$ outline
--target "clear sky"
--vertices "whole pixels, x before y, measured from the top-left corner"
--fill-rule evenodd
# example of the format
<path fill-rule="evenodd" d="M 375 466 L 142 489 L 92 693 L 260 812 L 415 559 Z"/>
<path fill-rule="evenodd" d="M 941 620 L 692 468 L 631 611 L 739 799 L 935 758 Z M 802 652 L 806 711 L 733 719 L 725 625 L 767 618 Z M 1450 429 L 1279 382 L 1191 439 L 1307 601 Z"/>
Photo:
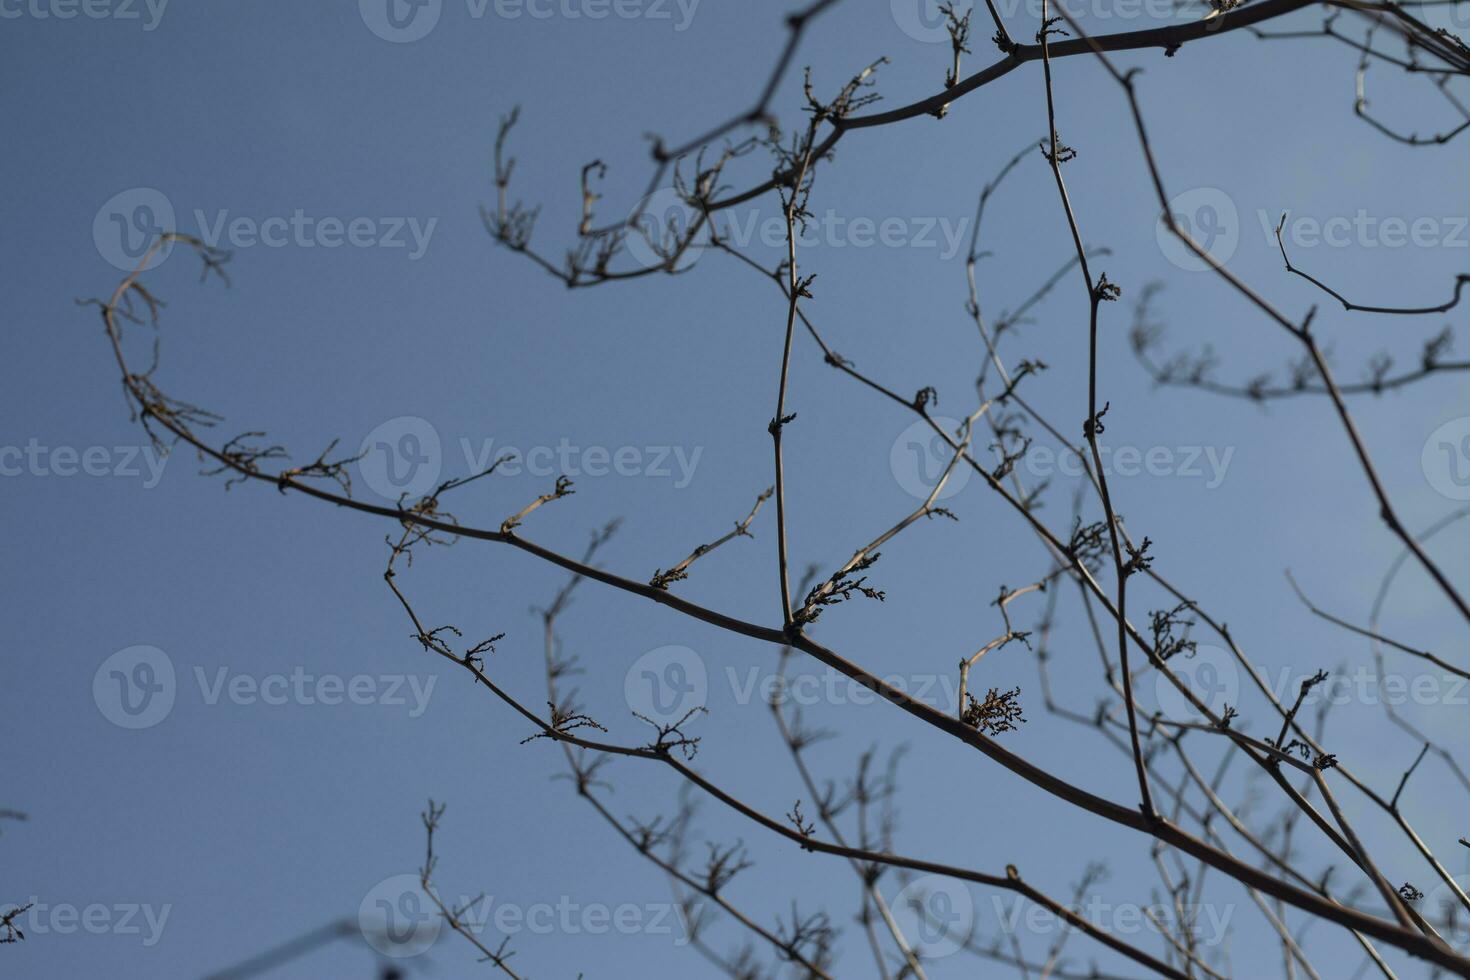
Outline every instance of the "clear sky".
<path fill-rule="evenodd" d="M 559 780 L 562 755 L 462 674 L 420 650 L 383 580 L 385 522 L 200 474 L 192 453 L 157 458 L 128 414 L 96 312 L 73 301 L 110 292 L 142 231 L 171 224 L 234 249 L 227 289 L 177 251 L 146 280 L 164 300 L 158 380 L 167 392 L 221 414 L 220 439 L 258 429 L 308 463 L 328 444 L 398 447 L 354 469 L 355 492 L 378 501 L 428 466 L 446 480 L 513 448 L 524 462 L 463 492 L 461 520 L 494 527 L 568 472 L 577 491 L 530 516 L 525 535 L 577 553 L 594 527 L 624 519 L 602 561 L 640 580 L 729 529 L 772 481 L 769 435 L 786 311 L 775 288 L 725 255 L 704 254 L 688 272 L 573 292 L 490 240 L 476 208 L 494 201 L 491 163 L 497 118 L 519 105 L 513 195 L 543 206 L 534 242 L 555 257 L 575 238 L 581 166 L 605 161 L 598 218 L 625 216 L 648 187 L 647 131 L 676 143 L 750 106 L 784 41 L 784 3 L 435 0 L 407 20 L 373 4 L 0 1 L 0 98 L 7 129 L 0 486 L 8 519 L 0 585 L 9 614 L 0 697 L 1 804 L 30 818 L 0 823 L 0 902 L 35 900 L 24 943 L 0 948 L 0 976 L 199 977 L 377 902 L 422 861 L 424 801 L 447 802 L 438 875 L 443 892 L 510 908 L 516 966 L 536 977 L 702 976 L 669 913 L 667 883 Z M 1153 280 L 1170 349 L 1215 348 L 1223 381 L 1277 372 L 1297 353 L 1281 331 L 1157 238 L 1156 208 L 1121 94 L 1089 58 L 1055 65 L 1060 135 L 1079 155 L 1065 169 L 1084 237 L 1124 296 L 1104 311 L 1100 376 L 1116 470 L 1113 497 L 1135 535 L 1151 537 L 1159 568 L 1211 608 L 1284 691 L 1319 668 L 1372 666 L 1367 645 L 1310 617 L 1289 591 L 1286 567 L 1321 605 L 1361 620 L 1397 551 L 1327 404 L 1311 397 L 1261 406 L 1152 384 L 1127 347 L 1132 301 Z M 1323 297 L 1284 272 L 1269 232 L 1284 209 L 1302 265 L 1374 302 L 1438 301 L 1470 263 L 1465 143 L 1411 150 L 1353 118 L 1355 54 L 1326 40 L 1261 41 L 1242 33 L 1129 57 L 1167 181 L 1238 273 L 1296 317 Z M 819 172 L 799 264 L 817 277 L 807 309 L 837 351 L 902 393 L 933 385 L 944 415 L 971 411 L 982 346 L 965 311 L 964 257 L 979 187 L 1045 131 L 1040 65 L 1030 64 L 932 116 L 851 134 Z M 995 872 L 1012 863 L 1035 885 L 1065 897 L 1091 859 L 1113 872 L 1088 895 L 1114 911 L 1158 899 L 1146 840 L 1089 818 L 805 664 L 808 718 L 842 735 L 812 751 L 822 778 L 849 779 L 862 749 L 911 743 L 900 765 L 898 850 Z M 777 651 L 588 583 L 560 625 L 587 708 L 622 742 L 640 742 L 643 671 L 704 682 L 699 767 L 773 815 L 804 794 L 758 693 Z M 1003 629 L 990 600 L 1049 571 L 1035 538 L 978 479 L 944 501 L 960 520 L 921 522 L 886 547 L 869 580 L 887 596 L 830 609 L 812 632 L 848 657 L 945 701 L 956 663 Z M 830 369 L 806 336 L 793 351 L 786 458 L 793 567 L 830 570 L 917 505 L 927 451 L 906 433 L 914 418 Z M 565 574 L 504 547 L 466 542 L 424 553 L 399 579 L 426 618 L 474 639 L 505 632 L 487 669 L 531 707 L 545 697 L 538 619 Z M 939 92 L 949 53 L 929 18 L 898 0 L 847 0 L 817 20 L 772 104 L 787 126 L 801 124 L 801 66 L 825 94 L 881 55 L 880 109 Z M 1463 454 L 1470 400 L 1463 376 L 1446 375 L 1383 397 L 1356 396 L 1357 421 L 1408 526 L 1420 530 L 1464 505 Z M 728 894 L 768 927 L 778 912 L 826 908 L 842 933 L 839 975 L 873 975 L 856 922 L 858 883 L 840 860 L 807 854 L 706 803 L 698 826 L 713 841 L 745 840 L 754 863 Z M 978 281 L 989 314 L 1016 308 L 1071 254 L 1046 161 L 1030 152 L 988 208 Z M 1006 745 L 1125 805 L 1137 792 L 1128 758 L 1041 705 L 1033 656 L 1015 644 L 986 660 L 977 684 L 1021 688 L 1028 721 Z M 1085 298 L 1070 277 L 1005 341 L 1004 356 L 1051 365 L 1026 383 L 1032 402 L 1071 436 L 1086 417 Z M 676 593 L 756 622 L 779 626 L 772 507 L 741 538 L 697 563 Z M 1327 746 L 1387 792 L 1418 749 L 1363 682 L 1329 720 Z M 1381 349 L 1412 366 L 1424 341 L 1465 315 L 1375 319 L 1322 307 L 1318 324 L 1345 381 Z M 1051 660 L 1057 699 L 1086 714 L 1104 692 L 1075 589 L 1063 589 Z M 1406 568 L 1387 603 L 1384 626 L 1454 659 L 1465 638 L 1421 574 Z M 1467 871 L 1458 786 L 1431 760 L 1408 813 L 1457 872 Z M 1211 911 L 1239 976 L 1280 969 L 1245 893 L 1223 885 Z M 1373 110 L 1424 134 L 1454 121 L 1433 89 L 1376 66 L 1369 73 Z M 627 760 L 610 767 L 612 812 L 646 818 L 675 804 L 673 775 Z M 279 970 L 279 977 L 371 977 L 377 955 L 345 940 Z M 735 240 L 768 266 L 782 254 L 770 195 L 727 215 Z M 1401 709 L 1440 737 L 1463 736 L 1466 697 L 1431 675 L 1428 701 Z M 1042 515 L 1064 533 L 1076 480 L 1039 454 L 1020 464 L 1029 483 L 1053 478 Z M 1158 5 L 1096 1 L 1077 10 L 1097 33 L 1157 25 Z M 450 937 L 403 963 L 417 975 L 468 976 L 473 952 Z M 1357 969 L 1349 939 L 1320 924 L 1308 935 L 1325 977 Z M 979 888 L 963 894 L 982 937 L 997 935 L 1017 906 Z M 1428 881 L 1405 847 L 1365 814 L 1393 880 Z M 1465 526 L 1437 536 L 1431 550 L 1458 582 L 1470 574 Z M 1073 937 L 1067 957 L 1136 975 L 1098 945 Z M 759 153 L 732 163 L 726 182 L 741 188 L 770 170 Z M 966 73 L 997 58 L 979 11 Z M 931 976 L 969 976 L 986 965 L 962 954 L 937 958 Z M 1012 34 L 1029 42 L 1038 10 L 1002 3 Z M 1043 958 L 1055 928 L 1021 921 L 1028 954 Z M 1241 694 L 1243 724 L 1269 735 L 1266 704 Z M 165 686 L 172 702 L 119 695 L 139 682 Z M 1031 596 L 1011 606 L 1025 629 L 1044 607 Z M 147 328 L 135 328 L 129 355 L 147 361 Z"/>

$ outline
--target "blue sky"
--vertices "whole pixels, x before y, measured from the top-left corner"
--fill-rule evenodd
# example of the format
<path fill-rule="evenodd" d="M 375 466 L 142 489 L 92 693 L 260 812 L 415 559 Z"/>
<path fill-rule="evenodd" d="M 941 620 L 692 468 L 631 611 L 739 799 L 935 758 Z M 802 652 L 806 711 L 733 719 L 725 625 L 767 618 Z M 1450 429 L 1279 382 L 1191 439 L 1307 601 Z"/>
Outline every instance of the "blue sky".
<path fill-rule="evenodd" d="M 0 901 L 37 899 L 26 942 L 3 948 L 11 976 L 199 977 L 372 903 L 380 883 L 419 867 L 425 799 L 449 804 L 439 843 L 441 889 L 513 909 L 571 908 L 573 926 L 515 928 L 516 965 L 536 976 L 686 976 L 703 966 L 667 922 L 667 884 L 570 791 L 559 752 L 446 664 L 422 653 L 382 579 L 389 525 L 361 515 L 201 475 L 191 453 L 158 458 L 128 414 L 95 310 L 74 305 L 115 286 L 131 234 L 166 221 L 234 248 L 227 289 L 177 251 L 147 279 L 164 300 L 159 380 L 165 391 L 223 414 L 220 437 L 261 429 L 305 463 L 327 446 L 393 445 L 452 478 L 511 448 L 525 461 L 463 491 L 460 519 L 493 527 L 570 472 L 577 491 L 527 519 L 528 538 L 574 553 L 610 518 L 624 523 L 601 557 L 616 572 L 643 579 L 728 529 L 772 480 L 769 435 L 786 310 L 774 287 L 724 255 L 705 254 L 685 273 L 571 292 L 487 236 L 476 208 L 494 201 L 491 163 L 497 118 L 520 105 L 512 194 L 542 208 L 535 243 L 555 257 L 575 238 L 582 165 L 606 162 L 598 218 L 627 215 L 648 187 L 647 131 L 677 142 L 749 107 L 782 43 L 785 5 L 640 1 L 477 4 L 448 0 L 397 28 L 372 5 L 0 2 L 0 93 L 13 137 L 0 169 L 11 194 L 1 256 L 8 303 L 0 480 L 11 517 L 0 582 L 12 611 L 0 705 L 8 775 L 0 803 L 30 817 L 0 824 Z M 1320 668 L 1372 666 L 1367 645 L 1308 616 L 1285 583 L 1286 567 L 1322 606 L 1361 619 L 1397 551 L 1325 401 L 1252 404 L 1152 385 L 1126 344 L 1133 298 L 1152 280 L 1170 349 L 1215 348 L 1222 381 L 1276 371 L 1297 354 L 1286 335 L 1158 239 L 1157 210 L 1120 92 L 1089 58 L 1055 65 L 1061 137 L 1080 153 L 1065 171 L 1084 237 L 1125 295 L 1105 311 L 1100 366 L 1117 510 L 1153 542 L 1159 568 L 1212 609 L 1283 690 Z M 1284 273 L 1269 230 L 1284 209 L 1302 267 L 1384 304 L 1445 295 L 1470 258 L 1464 143 L 1414 150 L 1383 139 L 1352 116 L 1354 53 L 1325 40 L 1261 41 L 1241 31 L 1179 51 L 1130 54 L 1167 184 L 1197 221 L 1219 228 L 1229 267 L 1297 317 L 1323 297 Z M 965 310 L 964 255 L 979 187 L 1045 130 L 1040 66 L 1027 65 L 932 117 L 851 133 L 819 172 L 799 264 L 817 277 L 808 311 L 835 349 L 900 392 L 936 388 L 941 415 L 970 412 L 982 350 Z M 808 662 L 810 719 L 843 735 L 812 750 L 823 778 L 848 779 L 862 749 L 911 744 L 901 764 L 899 850 L 994 872 L 1013 863 L 1038 887 L 1065 896 L 1090 859 L 1110 864 L 1099 902 L 1148 904 L 1157 888 L 1144 839 L 1096 824 L 959 746 L 933 742 L 887 705 L 862 703 Z M 1002 629 L 991 599 L 1048 572 L 1034 537 L 978 479 L 945 500 L 960 520 L 921 522 L 885 548 L 870 576 L 887 598 L 829 609 L 813 635 L 878 673 L 943 695 L 956 663 Z M 700 767 L 776 815 L 804 794 L 757 693 L 777 651 L 588 583 L 560 626 L 587 707 L 622 742 L 645 738 L 629 711 L 643 669 L 695 662 L 705 675 Z M 909 416 L 829 369 L 807 337 L 796 338 L 786 459 L 792 564 L 830 570 L 917 505 Z M 425 616 L 477 638 L 506 632 L 488 668 L 530 706 L 545 696 L 537 618 L 565 575 L 507 548 L 465 542 L 425 553 L 399 580 Z M 1360 428 L 1408 527 L 1421 529 L 1465 504 L 1455 448 L 1470 415 L 1465 382 L 1448 374 L 1396 393 L 1352 400 Z M 850 0 L 815 21 L 772 105 L 787 126 L 800 124 L 800 66 L 825 93 L 881 55 L 881 108 L 938 92 L 949 54 L 917 7 Z M 770 927 L 778 910 L 827 908 L 843 935 L 839 974 L 870 976 L 850 869 L 773 839 L 708 803 L 699 826 L 714 841 L 746 840 L 755 863 L 729 893 Z M 1071 252 L 1045 160 L 1029 153 L 988 208 L 978 277 L 988 313 L 1016 308 Z M 984 685 L 1022 688 L 1028 721 L 1007 745 L 1125 804 L 1136 790 L 1127 758 L 1041 707 L 1034 657 L 1015 645 L 985 660 Z M 1051 365 L 1027 383 L 1030 401 L 1071 434 L 1086 416 L 1085 306 L 1068 278 L 1005 343 L 1003 354 Z M 756 622 L 778 626 L 773 508 L 742 538 L 697 563 L 678 594 Z M 1389 792 L 1419 746 L 1386 722 L 1372 683 L 1352 688 L 1329 721 L 1328 746 Z M 1424 341 L 1464 315 L 1376 319 L 1323 307 L 1318 325 L 1344 381 L 1382 349 L 1411 365 Z M 1058 699 L 1089 712 L 1104 690 L 1075 590 L 1062 590 L 1051 664 Z M 1420 573 L 1406 568 L 1387 603 L 1384 628 L 1454 658 L 1464 634 Z M 1369 72 L 1374 110 L 1424 134 L 1453 121 L 1448 103 L 1378 66 Z M 1245 894 L 1219 886 L 1232 966 L 1243 976 L 1280 967 Z M 1460 873 L 1452 783 L 1429 761 L 1409 815 Z M 618 762 L 611 810 L 648 817 L 677 799 L 671 774 Z M 730 233 L 767 266 L 783 252 L 770 196 L 729 213 Z M 372 976 L 375 954 L 345 941 L 277 972 L 280 977 Z M 112 671 L 137 681 L 173 671 L 173 702 L 158 720 L 121 710 Z M 1443 738 L 1463 731 L 1464 700 L 1431 677 L 1432 696 L 1403 710 Z M 1038 455 L 1021 464 L 1028 480 L 1055 479 L 1042 516 L 1065 529 L 1075 480 Z M 1396 879 L 1427 881 L 1425 869 L 1345 790 Z M 469 973 L 473 952 L 447 937 L 407 964 L 424 975 Z M 1078 8 L 1097 32 L 1154 26 L 1154 5 Z M 1358 957 L 1321 924 L 1308 934 L 1323 975 L 1350 975 Z M 1433 554 L 1459 582 L 1470 570 L 1458 524 L 1434 539 Z M 977 887 L 968 896 L 985 936 L 1016 908 Z M 370 456 L 353 474 L 357 492 L 378 501 L 394 475 Z M 732 163 L 726 181 L 742 187 L 770 170 L 758 153 Z M 1129 972 L 1098 946 L 1074 936 L 1067 955 Z M 966 976 L 981 964 L 961 954 L 936 959 L 932 976 Z M 596 933 L 597 911 L 626 907 L 638 926 Z M 1015 36 L 1030 39 L 1036 11 L 1002 5 Z M 993 59 L 979 14 L 967 72 Z M 1033 956 L 1056 935 L 1044 924 L 1019 927 Z M 1023 598 L 1011 607 L 1028 629 L 1043 605 Z M 130 356 L 148 358 L 147 330 L 132 330 Z M 1259 697 L 1241 715 L 1270 735 Z M 1411 661 L 1389 662 L 1408 683 L 1423 675 Z"/>

